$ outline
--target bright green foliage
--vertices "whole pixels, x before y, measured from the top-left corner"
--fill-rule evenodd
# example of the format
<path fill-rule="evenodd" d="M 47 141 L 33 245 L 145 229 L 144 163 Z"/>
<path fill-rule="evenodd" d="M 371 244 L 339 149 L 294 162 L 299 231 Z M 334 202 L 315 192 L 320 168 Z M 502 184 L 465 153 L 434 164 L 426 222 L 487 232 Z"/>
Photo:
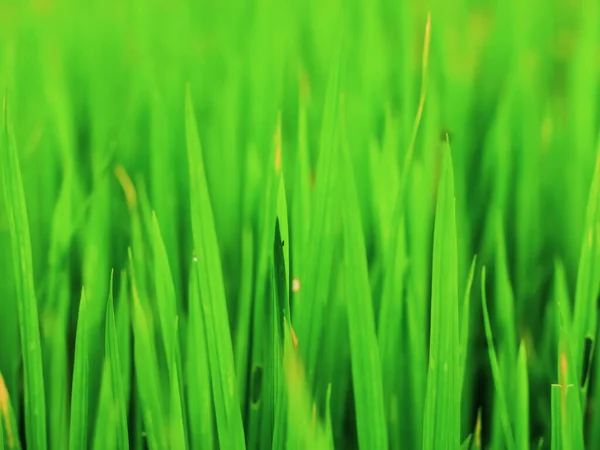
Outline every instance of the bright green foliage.
<path fill-rule="evenodd" d="M 600 449 L 600 106 L 600 5 L 597 1 L 364 0 L 252 1 L 123 1 L 25 0 L 0 5 L 0 449 L 323 449 Z"/>

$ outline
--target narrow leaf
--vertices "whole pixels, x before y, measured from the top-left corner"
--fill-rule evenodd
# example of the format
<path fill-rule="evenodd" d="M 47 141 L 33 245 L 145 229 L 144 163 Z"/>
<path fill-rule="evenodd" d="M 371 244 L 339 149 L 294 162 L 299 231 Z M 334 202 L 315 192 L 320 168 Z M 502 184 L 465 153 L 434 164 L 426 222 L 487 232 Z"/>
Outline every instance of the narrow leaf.
<path fill-rule="evenodd" d="M 235 370 L 226 299 L 217 238 L 212 209 L 205 173 L 202 151 L 192 104 L 191 92 L 188 84 L 186 99 L 186 135 L 188 158 L 193 242 L 197 252 L 198 264 L 193 265 L 197 272 L 200 289 L 200 297 L 207 338 L 209 363 L 219 442 L 222 448 L 238 449 L 245 447 L 244 433 L 239 402 L 236 395 Z"/>
<path fill-rule="evenodd" d="M 82 289 L 78 316 L 76 337 L 71 401 L 70 436 L 70 448 L 74 450 L 87 448 L 88 432 L 88 394 L 89 388 L 88 335 L 85 291 Z"/>
<path fill-rule="evenodd" d="M 16 296 L 24 374 L 24 391 L 25 431 L 27 447 L 39 450 L 47 449 L 46 416 L 43 369 L 38 316 L 38 308 L 34 284 L 32 256 L 29 223 L 14 133 L 6 96 L 4 96 L 2 108 L 2 129 L 0 139 L 0 175 L 4 200 L 7 207 L 7 214 L 13 259 L 13 273 L 15 278 Z"/>
<path fill-rule="evenodd" d="M 444 148 L 444 160 L 438 193 L 434 233 L 432 275 L 430 344 L 423 435 L 423 449 L 428 450 L 443 448 L 458 448 L 460 444 L 460 382 L 458 303 L 457 245 L 454 190 L 454 174 L 450 149 L 448 143 Z"/>

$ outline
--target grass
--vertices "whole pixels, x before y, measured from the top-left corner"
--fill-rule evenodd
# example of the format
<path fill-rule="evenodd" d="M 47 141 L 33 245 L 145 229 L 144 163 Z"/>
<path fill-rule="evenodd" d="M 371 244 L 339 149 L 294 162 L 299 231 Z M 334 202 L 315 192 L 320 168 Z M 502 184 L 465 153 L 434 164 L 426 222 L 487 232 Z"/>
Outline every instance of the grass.
<path fill-rule="evenodd" d="M 101 2 L 82 5 L 69 0 L 0 3 L 0 276 L 0 449 L 125 449 L 204 448 L 579 449 L 600 447 L 600 373 L 598 311 L 600 295 L 600 142 L 598 5 L 593 0 L 542 2 L 464 0 L 409 2 L 329 0 L 287 3 L 264 0 L 227 5 L 208 1 Z"/>

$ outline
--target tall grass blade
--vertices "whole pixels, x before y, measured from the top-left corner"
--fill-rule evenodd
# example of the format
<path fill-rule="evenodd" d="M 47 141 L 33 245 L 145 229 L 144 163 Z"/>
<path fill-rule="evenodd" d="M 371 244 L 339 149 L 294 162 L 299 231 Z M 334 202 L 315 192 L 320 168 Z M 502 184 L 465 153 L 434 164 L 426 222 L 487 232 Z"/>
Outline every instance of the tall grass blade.
<path fill-rule="evenodd" d="M 363 448 L 388 448 L 388 440 L 385 413 L 383 386 L 371 292 L 364 239 L 355 180 L 349 154 L 344 146 L 343 161 L 346 187 L 343 199 L 344 237 L 344 255 L 346 286 L 346 309 L 349 331 L 352 374 L 359 446 Z"/>
<path fill-rule="evenodd" d="M 430 343 L 423 431 L 423 449 L 428 450 L 443 448 L 458 448 L 460 444 L 460 396 L 459 327 L 458 318 L 459 310 L 458 299 L 457 246 L 454 185 L 454 172 L 449 144 L 444 147 L 442 174 L 439 186 L 435 219 L 432 274 Z"/>
<path fill-rule="evenodd" d="M 301 277 L 303 287 L 295 296 L 297 316 L 295 322 L 298 338 L 302 345 L 301 349 L 308 373 L 309 383 L 313 384 L 321 339 L 326 306 L 329 293 L 335 242 L 334 232 L 332 228 L 332 217 L 335 210 L 335 183 L 337 176 L 337 160 L 339 141 L 338 129 L 341 52 L 341 40 L 336 54 L 331 64 L 331 71 L 328 78 L 318 146 L 319 156 L 317 165 L 315 185 L 311 206 L 310 224 L 307 241 L 298 244 L 305 246 Z"/>
<path fill-rule="evenodd" d="M 575 366 L 576 370 L 575 375 L 578 380 L 582 379 L 583 368 L 589 366 L 589 361 L 583 361 L 584 355 L 584 344 L 586 339 L 592 339 L 596 338 L 597 320 L 597 300 L 600 289 L 600 147 L 597 152 L 594 174 L 588 198 L 583 240 L 581 248 L 575 296 L 573 324 L 573 341 L 572 345 Z"/>
<path fill-rule="evenodd" d="M 515 440 L 516 448 L 526 450 L 530 449 L 530 418 L 529 414 L 530 410 L 529 401 L 529 387 L 527 363 L 527 355 L 525 343 L 521 342 L 518 353 L 516 377 L 516 381 L 515 398 L 517 403 L 515 409 L 516 414 L 514 419 L 515 429 Z"/>
<path fill-rule="evenodd" d="M 211 203 L 207 185 L 202 152 L 192 101 L 190 89 L 188 84 L 186 99 L 186 136 L 189 170 L 190 192 L 190 205 L 192 221 L 192 234 L 199 264 L 194 265 L 197 272 L 200 289 L 200 298 L 205 326 L 216 420 L 220 447 L 233 449 L 244 448 L 245 442 L 240 408 L 236 393 L 235 374 L 232 345 L 220 257 Z"/>
<path fill-rule="evenodd" d="M 515 443 L 511 426 L 507 399 L 504 386 L 505 386 L 494 343 L 490 319 L 488 310 L 486 290 L 486 270 L 483 266 L 481 276 L 481 296 L 484 324 L 485 332 L 492 375 L 498 401 L 497 407 L 506 444 L 509 449 L 515 449 Z"/>
<path fill-rule="evenodd" d="M 121 367 L 119 344 L 117 336 L 117 329 L 114 310 L 113 289 L 113 274 L 111 271 L 111 276 L 106 314 L 105 335 L 105 361 L 108 368 L 107 372 L 110 380 L 110 406 L 111 416 L 115 416 L 114 423 L 116 438 L 116 448 L 120 450 L 129 450 L 128 425 L 127 421 L 125 395 L 123 384 L 123 374 Z"/>
<path fill-rule="evenodd" d="M 460 391 L 462 395 L 464 387 L 466 372 L 467 360 L 469 345 L 470 306 L 470 301 L 471 293 L 475 272 L 477 260 L 477 255 L 474 255 L 469 271 L 465 290 L 461 313 L 460 328 Z"/>
<path fill-rule="evenodd" d="M 151 332 L 142 303 L 138 289 L 133 256 L 130 248 L 129 255 L 133 307 L 132 316 L 132 321 L 134 341 L 134 354 L 135 376 L 138 394 L 141 401 L 141 411 L 149 448 L 154 450 L 168 447 L 167 430 L 165 424 L 165 411 L 163 397 L 158 369 L 158 365 Z"/>
<path fill-rule="evenodd" d="M 211 372 L 209 368 L 209 362 L 206 331 L 202 316 L 198 283 L 198 272 L 194 266 L 199 263 L 194 259 L 190 273 L 188 292 L 189 300 L 189 320 L 187 346 L 187 405 L 190 424 L 190 443 L 192 448 L 204 448 L 211 449 L 215 447 L 214 425 L 214 414 L 213 399 L 211 389 Z"/>
<path fill-rule="evenodd" d="M 577 359 L 573 357 L 572 345 L 571 326 L 569 322 L 569 301 L 564 272 L 560 264 L 556 264 L 555 297 L 557 303 L 558 321 L 558 339 L 557 360 L 558 383 L 561 389 L 561 433 L 564 447 L 570 449 L 584 449 L 583 411 L 581 401 L 580 381 L 577 369 L 574 363 Z"/>
<path fill-rule="evenodd" d="M 88 425 L 89 367 L 88 329 L 85 292 L 82 288 L 77 325 L 77 331 L 75 345 L 75 350 L 71 402 L 70 431 L 70 436 L 69 440 L 71 450 L 87 448 L 88 438 Z"/>
<path fill-rule="evenodd" d="M 43 369 L 39 327 L 38 310 L 33 274 L 32 250 L 28 216 L 12 121 L 6 95 L 4 95 L 2 107 L 2 129 L 0 139 L 0 175 L 4 200 L 7 208 L 7 215 L 13 259 L 13 273 L 15 278 L 16 296 L 24 374 L 24 398 L 26 441 L 29 448 L 43 450 L 47 449 L 46 414 Z"/>
<path fill-rule="evenodd" d="M 551 401 L 552 421 L 551 428 L 552 432 L 551 449 L 554 450 L 563 450 L 563 428 L 562 424 L 563 422 L 562 403 L 563 389 L 560 385 L 554 384 L 551 387 Z"/>
<path fill-rule="evenodd" d="M 187 447 L 186 433 L 184 427 L 184 413 L 182 407 L 182 391 L 180 385 L 180 354 L 177 322 L 173 328 L 174 334 L 174 346 L 170 368 L 170 416 L 169 418 L 170 444 L 172 448 L 177 449 L 185 450 Z"/>

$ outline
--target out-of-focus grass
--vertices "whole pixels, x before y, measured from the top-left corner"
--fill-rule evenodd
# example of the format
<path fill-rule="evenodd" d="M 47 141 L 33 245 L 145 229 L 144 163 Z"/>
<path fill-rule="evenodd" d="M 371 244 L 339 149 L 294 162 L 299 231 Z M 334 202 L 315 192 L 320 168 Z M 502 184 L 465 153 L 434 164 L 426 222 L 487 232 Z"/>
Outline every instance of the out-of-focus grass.
<path fill-rule="evenodd" d="M 313 0 L 297 3 L 262 0 L 251 2 L 175 1 L 77 3 L 69 0 L 0 3 L 0 89 L 2 100 L 0 154 L 0 448 L 296 448 L 538 448 L 596 448 L 600 443 L 599 375 L 597 310 L 600 285 L 600 155 L 599 150 L 600 10 L 595 0 L 541 2 L 462 0 L 416 2 Z"/>

